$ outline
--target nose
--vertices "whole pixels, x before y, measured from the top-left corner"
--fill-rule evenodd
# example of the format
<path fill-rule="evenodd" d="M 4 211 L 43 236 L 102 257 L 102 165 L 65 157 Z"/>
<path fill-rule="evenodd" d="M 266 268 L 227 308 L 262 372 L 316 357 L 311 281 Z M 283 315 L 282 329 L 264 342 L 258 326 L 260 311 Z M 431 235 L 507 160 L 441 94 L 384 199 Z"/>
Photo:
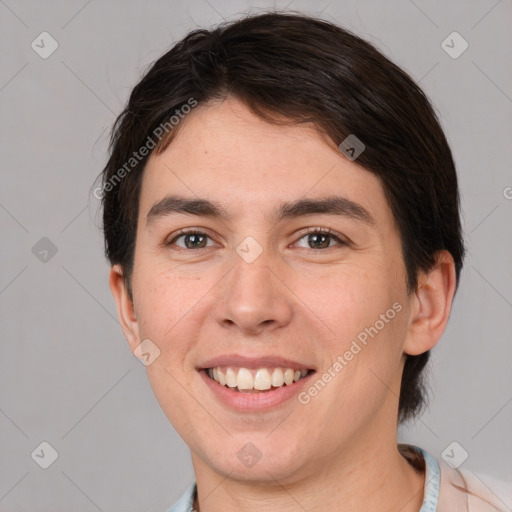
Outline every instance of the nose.
<path fill-rule="evenodd" d="M 264 251 L 255 261 L 248 263 L 234 253 L 234 266 L 224 280 L 224 284 L 219 291 L 216 302 L 215 315 L 216 321 L 224 328 L 237 329 L 245 335 L 256 335 L 271 331 L 286 326 L 291 320 L 294 295 L 284 281 L 282 269 L 280 273 L 272 255 L 267 256 Z"/>

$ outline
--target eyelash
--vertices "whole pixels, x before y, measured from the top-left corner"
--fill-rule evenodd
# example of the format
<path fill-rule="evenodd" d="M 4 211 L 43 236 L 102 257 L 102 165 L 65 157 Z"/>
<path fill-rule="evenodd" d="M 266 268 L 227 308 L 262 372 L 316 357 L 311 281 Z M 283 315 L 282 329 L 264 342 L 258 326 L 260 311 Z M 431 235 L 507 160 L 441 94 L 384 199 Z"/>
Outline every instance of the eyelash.
<path fill-rule="evenodd" d="M 296 241 L 300 240 L 306 236 L 312 234 L 317 234 L 328 235 L 336 241 L 338 246 L 348 246 L 349 242 L 342 239 L 340 235 L 328 228 L 320 228 L 310 228 L 300 236 Z M 163 245 L 167 246 L 171 246 L 180 238 L 186 235 L 204 235 L 209 238 L 212 239 L 207 233 L 194 229 L 183 229 L 178 231 L 176 235 L 168 242 Z M 206 247 L 195 249 L 184 248 L 180 247 L 179 250 L 190 251 L 200 251 L 204 249 L 209 249 Z M 326 249 L 309 249 L 316 252 L 333 248 L 328 246 Z"/>

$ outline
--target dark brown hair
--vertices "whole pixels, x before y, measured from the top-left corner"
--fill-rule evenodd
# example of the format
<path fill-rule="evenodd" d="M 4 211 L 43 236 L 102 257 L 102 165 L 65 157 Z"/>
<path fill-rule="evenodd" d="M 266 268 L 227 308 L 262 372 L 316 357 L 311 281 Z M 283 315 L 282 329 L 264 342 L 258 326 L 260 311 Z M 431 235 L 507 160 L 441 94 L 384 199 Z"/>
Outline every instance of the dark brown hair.
<path fill-rule="evenodd" d="M 103 208 L 103 225 L 106 255 L 112 265 L 121 264 L 131 297 L 130 279 L 133 267 L 139 196 L 145 163 L 152 151 L 162 152 L 176 133 L 176 128 L 166 130 L 156 141 L 155 134 L 192 99 L 198 104 L 232 95 L 245 102 L 254 112 L 270 122 L 311 123 L 337 146 L 352 133 L 365 144 L 365 149 L 356 162 L 379 177 L 400 232 L 409 293 L 417 288 L 418 271 L 432 269 L 437 251 L 447 249 L 454 258 L 458 283 L 463 261 L 464 251 L 459 214 L 459 198 L 456 171 L 450 148 L 430 103 L 426 96 L 410 77 L 369 43 L 346 30 L 326 21 L 291 13 L 265 13 L 226 23 L 212 30 L 197 30 L 190 33 L 154 63 L 133 90 L 126 107 L 117 120 L 112 131 L 109 160 L 102 173 L 102 186 L 99 190 Z M 407 356 L 403 373 L 399 403 L 399 420 L 403 421 L 418 414 L 426 400 L 422 372 L 431 355 L 428 351 L 418 356 Z M 152 139 L 154 149 L 136 161 L 129 159 Z"/>

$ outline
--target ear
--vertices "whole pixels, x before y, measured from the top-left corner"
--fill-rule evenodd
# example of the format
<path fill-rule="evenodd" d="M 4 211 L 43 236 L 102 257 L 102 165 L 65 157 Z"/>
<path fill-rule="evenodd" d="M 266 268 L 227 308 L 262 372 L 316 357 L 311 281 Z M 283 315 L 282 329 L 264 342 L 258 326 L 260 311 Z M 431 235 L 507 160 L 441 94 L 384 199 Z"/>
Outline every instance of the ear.
<path fill-rule="evenodd" d="M 129 297 L 122 269 L 119 265 L 113 265 L 110 271 L 109 278 L 109 282 L 110 288 L 116 302 L 117 310 L 122 330 L 129 344 L 132 353 L 140 343 L 139 328 L 136 317 L 133 303 Z"/>
<path fill-rule="evenodd" d="M 437 344 L 446 327 L 451 310 L 452 303 L 456 288 L 456 277 L 454 259 L 448 251 L 443 250 L 438 252 L 436 256 L 436 262 L 432 270 L 427 273 L 421 272 L 418 277 L 418 286 L 411 299 L 411 316 L 404 348 L 405 353 L 411 355 L 419 355 L 429 350 Z"/>

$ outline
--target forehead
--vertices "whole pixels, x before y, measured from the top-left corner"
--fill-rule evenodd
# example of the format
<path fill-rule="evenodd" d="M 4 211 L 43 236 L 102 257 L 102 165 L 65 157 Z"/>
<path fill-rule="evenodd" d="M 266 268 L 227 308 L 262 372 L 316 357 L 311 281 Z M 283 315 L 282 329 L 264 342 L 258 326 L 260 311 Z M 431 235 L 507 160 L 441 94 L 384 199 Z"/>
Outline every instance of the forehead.
<path fill-rule="evenodd" d="M 220 206 L 233 218 L 244 215 L 251 221 L 266 219 L 270 222 L 280 209 L 276 206 L 301 199 L 340 195 L 368 211 L 380 222 L 393 222 L 381 183 L 376 176 L 345 157 L 334 144 L 330 143 L 310 125 L 279 125 L 267 122 L 254 114 L 241 102 L 232 97 L 222 102 L 198 106 L 182 120 L 177 134 L 165 151 L 158 155 L 153 154 L 146 165 L 140 199 L 139 222 L 144 221 L 148 213 L 155 204 L 169 194 L 194 198 L 208 198 Z"/>

